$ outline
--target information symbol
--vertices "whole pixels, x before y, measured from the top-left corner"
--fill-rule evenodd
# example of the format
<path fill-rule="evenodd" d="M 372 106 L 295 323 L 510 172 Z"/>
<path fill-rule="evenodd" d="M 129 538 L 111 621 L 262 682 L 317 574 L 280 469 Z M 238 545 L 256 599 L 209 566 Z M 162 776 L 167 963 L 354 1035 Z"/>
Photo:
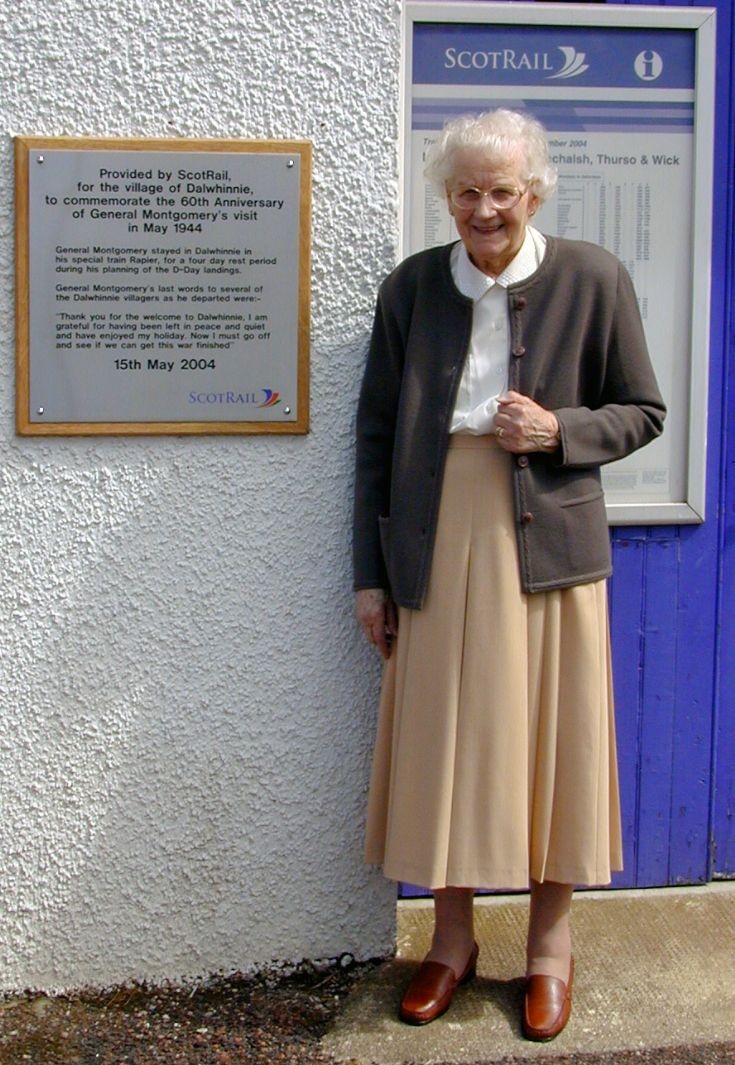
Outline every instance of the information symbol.
<path fill-rule="evenodd" d="M 634 64 L 634 68 L 637 75 L 641 80 L 651 81 L 657 79 L 663 71 L 663 61 L 659 53 L 652 50 L 644 50 L 637 55 Z"/>

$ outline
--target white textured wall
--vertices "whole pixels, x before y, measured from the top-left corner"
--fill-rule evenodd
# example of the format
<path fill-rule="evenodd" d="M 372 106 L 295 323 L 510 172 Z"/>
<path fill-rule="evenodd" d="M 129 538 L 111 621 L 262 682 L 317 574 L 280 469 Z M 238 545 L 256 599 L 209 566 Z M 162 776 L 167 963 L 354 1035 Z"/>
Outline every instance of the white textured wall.
<path fill-rule="evenodd" d="M 387 951 L 393 935 L 393 892 L 361 859 L 363 809 L 378 671 L 352 624 L 348 546 L 353 412 L 376 285 L 395 257 L 396 148 L 399 12 L 392 0 L 26 0 L 3 11 L 0 101 L 0 448 L 0 989 L 102 985 L 134 979 L 175 980 L 351 951 L 361 958 Z M 12 135 L 156 136 L 311 139 L 314 151 L 311 433 L 305 437 L 22 439 L 14 435 L 13 208 Z"/>

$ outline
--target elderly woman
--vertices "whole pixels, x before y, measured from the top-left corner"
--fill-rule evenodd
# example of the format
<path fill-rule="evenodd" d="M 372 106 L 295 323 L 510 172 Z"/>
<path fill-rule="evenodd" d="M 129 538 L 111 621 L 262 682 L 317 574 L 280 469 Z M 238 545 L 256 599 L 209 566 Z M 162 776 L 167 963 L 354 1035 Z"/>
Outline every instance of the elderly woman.
<path fill-rule="evenodd" d="M 632 282 L 619 260 L 595 245 L 545 236 L 528 224 L 556 183 L 543 128 L 529 116 L 500 110 L 449 122 L 430 154 L 425 172 L 444 195 L 461 240 L 414 255 L 393 270 L 380 289 L 358 414 L 354 554 L 357 617 L 366 635 L 386 659 L 368 811 L 367 860 L 383 864 L 386 876 L 427 886 L 435 897 L 435 930 L 430 950 L 403 997 L 399 1013 L 406 1023 L 425 1024 L 448 1009 L 457 986 L 474 976 L 478 951 L 473 932 L 473 889 L 530 889 L 523 1033 L 532 1040 L 552 1039 L 565 1026 L 570 1013 L 573 972 L 569 920 L 573 885 L 603 885 L 622 864 L 605 578 L 610 574 L 610 548 L 599 466 L 637 450 L 661 432 L 665 409 L 652 372 Z"/>

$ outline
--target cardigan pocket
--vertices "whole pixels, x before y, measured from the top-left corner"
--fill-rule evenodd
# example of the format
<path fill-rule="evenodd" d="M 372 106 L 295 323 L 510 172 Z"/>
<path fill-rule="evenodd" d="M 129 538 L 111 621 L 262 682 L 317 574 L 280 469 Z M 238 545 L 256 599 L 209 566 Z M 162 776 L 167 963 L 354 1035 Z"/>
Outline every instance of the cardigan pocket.
<path fill-rule="evenodd" d="M 585 504 L 592 502 L 605 497 L 602 488 L 598 488 L 593 491 L 579 496 L 559 501 L 560 508 L 567 508 Z"/>
<path fill-rule="evenodd" d="M 386 516 L 378 516 L 379 531 L 381 547 L 386 570 L 390 573 L 390 518 Z"/>

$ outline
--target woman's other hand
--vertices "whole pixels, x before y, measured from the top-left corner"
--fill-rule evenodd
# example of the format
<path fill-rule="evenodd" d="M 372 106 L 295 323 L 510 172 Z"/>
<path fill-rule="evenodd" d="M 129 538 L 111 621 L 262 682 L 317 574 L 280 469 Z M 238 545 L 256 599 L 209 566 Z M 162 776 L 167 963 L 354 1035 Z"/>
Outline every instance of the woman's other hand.
<path fill-rule="evenodd" d="M 499 444 L 504 450 L 514 453 L 525 453 L 537 451 L 554 452 L 559 445 L 560 441 L 558 420 L 554 414 L 540 406 L 530 398 L 514 391 L 510 390 L 498 399 L 498 412 L 495 417 L 495 433 Z"/>
<path fill-rule="evenodd" d="M 398 633 L 397 612 L 395 604 L 383 589 L 377 588 L 357 590 L 355 606 L 357 619 L 368 641 L 377 647 L 384 659 L 389 659 L 391 652 L 393 639 Z"/>

